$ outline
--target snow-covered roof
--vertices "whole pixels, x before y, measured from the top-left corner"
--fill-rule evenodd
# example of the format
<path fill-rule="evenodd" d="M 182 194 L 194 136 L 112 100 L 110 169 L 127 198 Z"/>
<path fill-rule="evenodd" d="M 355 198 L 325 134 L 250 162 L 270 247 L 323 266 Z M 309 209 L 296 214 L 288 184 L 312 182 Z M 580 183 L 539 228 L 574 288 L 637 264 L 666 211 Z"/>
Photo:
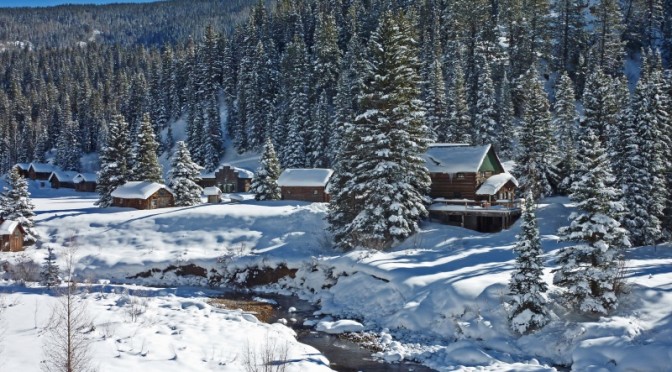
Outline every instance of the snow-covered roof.
<path fill-rule="evenodd" d="M 330 178 L 333 173 L 333 169 L 326 169 L 315 168 L 311 169 L 285 169 L 279 177 L 277 182 L 279 186 L 294 187 L 321 187 L 326 186 Z"/>
<path fill-rule="evenodd" d="M 4 220 L 0 225 L 0 235 L 9 235 L 13 234 L 16 228 L 19 227 L 19 223 L 17 221 L 9 220 Z"/>
<path fill-rule="evenodd" d="M 62 182 L 72 182 L 74 178 L 78 175 L 78 172 L 74 171 L 68 171 L 56 170 L 51 173 L 51 174 L 48 179 L 48 181 L 52 181 L 53 176 L 54 177 L 58 180 Z"/>
<path fill-rule="evenodd" d="M 424 156 L 429 173 L 446 173 L 453 174 L 457 173 L 478 172 L 492 145 L 470 146 L 462 144 L 440 144 L 431 144 Z"/>
<path fill-rule="evenodd" d="M 30 163 L 18 163 L 14 165 L 22 170 L 27 171 L 29 169 Z"/>
<path fill-rule="evenodd" d="M 234 170 L 238 173 L 238 177 L 242 179 L 250 179 L 254 178 L 254 173 L 248 170 L 242 168 L 234 167 Z"/>
<path fill-rule="evenodd" d="M 214 171 L 209 171 L 203 170 L 200 174 L 201 179 L 212 179 L 216 178 L 216 172 L 224 167 L 228 167 L 237 173 L 239 178 L 244 179 L 250 179 L 254 178 L 254 173 L 246 169 L 235 167 L 228 164 L 222 164 Z"/>
<path fill-rule="evenodd" d="M 141 181 L 132 181 L 116 188 L 111 194 L 112 197 L 124 199 L 146 199 L 161 189 L 164 189 L 172 193 L 170 189 L 165 185 L 153 182 Z"/>
<path fill-rule="evenodd" d="M 508 172 L 492 175 L 482 184 L 476 192 L 476 195 L 495 195 L 504 185 L 510 181 L 512 181 L 517 188 L 518 182 L 516 178 Z"/>
<path fill-rule="evenodd" d="M 29 169 L 31 167 L 38 173 L 50 173 L 59 170 L 59 168 L 51 164 L 43 163 L 38 163 L 34 162 L 29 165 Z"/>
<path fill-rule="evenodd" d="M 206 196 L 217 196 L 222 194 L 221 190 L 217 187 L 213 187 L 207 187 L 203 189 L 203 194 Z"/>
<path fill-rule="evenodd" d="M 74 177 L 73 182 L 76 184 L 83 182 L 97 182 L 97 174 L 95 173 L 79 173 Z"/>

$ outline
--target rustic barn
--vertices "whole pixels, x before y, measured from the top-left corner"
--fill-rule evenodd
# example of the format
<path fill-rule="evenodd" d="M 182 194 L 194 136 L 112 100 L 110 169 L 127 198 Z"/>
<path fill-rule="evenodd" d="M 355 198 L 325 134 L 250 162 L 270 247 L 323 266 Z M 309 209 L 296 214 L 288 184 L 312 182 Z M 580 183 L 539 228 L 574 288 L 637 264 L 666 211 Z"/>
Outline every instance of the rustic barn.
<path fill-rule="evenodd" d="M 145 210 L 146 209 L 152 209 L 170 207 L 174 206 L 174 196 L 168 187 L 162 184 L 151 182 L 141 182 L 136 181 L 132 182 L 128 182 L 114 190 L 111 195 L 113 199 L 111 205 L 119 207 L 126 207 Z"/>
<path fill-rule="evenodd" d="M 247 192 L 250 190 L 252 178 L 254 177 L 253 172 L 226 164 L 224 164 L 215 171 L 213 172 L 201 172 L 201 179 L 198 183 L 203 188 L 215 186 L 226 193 Z"/>
<path fill-rule="evenodd" d="M 520 214 L 520 206 L 515 199 L 515 192 L 519 182 L 506 171 L 491 145 L 471 146 L 460 144 L 435 144 L 430 146 L 424 156 L 432 182 L 430 194 L 434 201 L 430 208 L 430 217 L 434 220 L 484 232 L 493 232 L 509 228 L 516 220 Z"/>
<path fill-rule="evenodd" d="M 29 171 L 30 163 L 19 163 L 15 164 L 14 168 L 18 169 L 19 172 L 22 177 L 27 178 L 29 177 Z"/>
<path fill-rule="evenodd" d="M 211 187 L 207 187 L 203 189 L 203 194 L 207 197 L 208 203 L 212 204 L 216 204 L 220 203 L 221 199 L 222 191 L 218 187 L 212 186 Z"/>
<path fill-rule="evenodd" d="M 38 163 L 34 162 L 29 165 L 28 174 L 30 179 L 35 180 L 48 180 L 53 172 L 59 170 L 59 168 L 53 165 L 44 163 Z"/>
<path fill-rule="evenodd" d="M 21 225 L 18 222 L 9 220 L 0 220 L 0 251 L 5 252 L 15 252 L 24 250 L 23 245 L 25 231 Z"/>
<path fill-rule="evenodd" d="M 328 193 L 326 187 L 333 173 L 332 169 L 321 169 L 316 168 L 312 169 L 287 169 L 282 172 L 277 182 L 281 189 L 282 200 L 293 200 L 315 202 L 328 202 L 330 198 Z"/>
<path fill-rule="evenodd" d="M 95 192 L 97 185 L 97 175 L 94 173 L 79 173 L 73 179 L 75 190 L 81 192 Z"/>
<path fill-rule="evenodd" d="M 49 177 L 48 179 L 53 189 L 66 188 L 75 188 L 74 179 L 78 173 L 74 171 L 67 171 L 55 170 Z"/>

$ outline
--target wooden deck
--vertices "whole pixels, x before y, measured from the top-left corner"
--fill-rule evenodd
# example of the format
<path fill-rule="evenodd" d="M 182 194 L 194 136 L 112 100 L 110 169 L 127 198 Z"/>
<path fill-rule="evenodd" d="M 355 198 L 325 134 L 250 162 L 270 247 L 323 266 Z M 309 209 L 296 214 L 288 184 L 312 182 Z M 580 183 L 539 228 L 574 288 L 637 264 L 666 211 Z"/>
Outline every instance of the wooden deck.
<path fill-rule="evenodd" d="M 500 200 L 492 203 L 463 199 L 439 199 L 434 199 L 434 203 L 429 207 L 430 217 L 430 221 L 434 221 L 451 225 L 458 226 L 482 232 L 497 232 L 511 227 L 521 215 L 521 211 L 522 200 Z"/>

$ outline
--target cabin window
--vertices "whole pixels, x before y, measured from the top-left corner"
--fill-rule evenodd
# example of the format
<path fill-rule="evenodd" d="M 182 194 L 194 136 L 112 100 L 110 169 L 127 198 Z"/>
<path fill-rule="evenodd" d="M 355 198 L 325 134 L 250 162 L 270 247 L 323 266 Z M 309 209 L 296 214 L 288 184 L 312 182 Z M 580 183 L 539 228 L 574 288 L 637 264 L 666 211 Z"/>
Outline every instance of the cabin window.
<path fill-rule="evenodd" d="M 290 195 L 291 195 L 291 190 L 287 190 L 287 194 Z"/>
<path fill-rule="evenodd" d="M 457 173 L 456 175 L 456 179 L 459 180 L 463 180 L 465 177 L 464 173 Z"/>
<path fill-rule="evenodd" d="M 488 178 L 492 176 L 493 172 L 491 171 L 486 171 L 484 172 L 483 173 L 484 177 Z"/>
<path fill-rule="evenodd" d="M 456 199 L 461 199 L 462 197 L 462 196 L 461 192 L 454 192 L 453 197 Z"/>
<path fill-rule="evenodd" d="M 314 190 L 313 193 L 313 195 L 318 195 L 318 190 Z"/>

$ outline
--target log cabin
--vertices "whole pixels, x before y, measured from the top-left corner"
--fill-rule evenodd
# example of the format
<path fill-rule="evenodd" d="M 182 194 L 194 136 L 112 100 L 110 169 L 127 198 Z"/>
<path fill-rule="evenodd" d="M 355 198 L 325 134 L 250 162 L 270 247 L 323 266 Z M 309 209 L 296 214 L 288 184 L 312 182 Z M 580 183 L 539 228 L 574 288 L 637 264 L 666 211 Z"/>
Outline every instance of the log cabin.
<path fill-rule="evenodd" d="M 18 163 L 14 165 L 14 168 L 18 169 L 19 173 L 22 177 L 27 178 L 29 177 L 29 171 L 30 163 Z"/>
<path fill-rule="evenodd" d="M 144 210 L 169 207 L 173 207 L 175 203 L 173 192 L 167 186 L 158 183 L 143 181 L 135 181 L 133 182 L 128 182 L 123 185 L 116 188 L 112 193 L 112 205 L 119 207 L 126 207 Z"/>
<path fill-rule="evenodd" d="M 330 197 L 326 189 L 328 183 L 333 173 L 332 169 L 323 169 L 316 168 L 312 169 L 285 169 L 279 177 L 277 182 L 281 189 L 281 195 L 283 200 L 293 200 L 313 202 L 329 202 Z"/>
<path fill-rule="evenodd" d="M 69 188 L 74 189 L 75 187 L 74 179 L 78 173 L 74 171 L 66 171 L 56 170 L 49 176 L 48 180 L 51 184 L 51 188 L 55 189 L 64 188 Z"/>
<path fill-rule="evenodd" d="M 29 165 L 28 174 L 30 179 L 35 180 L 41 180 L 45 181 L 49 179 L 49 178 L 53 172 L 59 170 L 59 168 L 53 165 L 45 163 L 38 163 L 34 162 Z"/>
<path fill-rule="evenodd" d="M 97 185 L 97 174 L 93 173 L 80 173 L 75 176 L 73 180 L 76 191 L 81 192 L 95 192 Z"/>
<path fill-rule="evenodd" d="M 219 167 L 215 172 L 201 172 L 201 179 L 198 183 L 201 187 L 205 188 L 214 186 L 220 188 L 221 191 L 225 193 L 249 192 L 254 173 L 245 169 L 236 167 L 226 164 Z"/>
<path fill-rule="evenodd" d="M 25 235 L 25 231 L 21 225 L 16 221 L 0 219 L 0 252 L 14 252 L 23 251 L 24 247 L 23 243 Z"/>
<path fill-rule="evenodd" d="M 207 187 L 203 189 L 203 193 L 207 198 L 208 203 L 211 204 L 216 204 L 220 203 L 221 199 L 222 192 L 220 188 L 213 186 L 209 187 Z"/>
<path fill-rule="evenodd" d="M 429 147 L 424 157 L 432 181 L 430 195 L 433 201 L 429 209 L 430 219 L 483 232 L 495 232 L 507 229 L 517 220 L 521 212 L 519 201 L 515 200 L 515 192 L 518 186 L 517 180 L 505 170 L 491 145 L 475 146 L 460 144 L 434 144 Z"/>

